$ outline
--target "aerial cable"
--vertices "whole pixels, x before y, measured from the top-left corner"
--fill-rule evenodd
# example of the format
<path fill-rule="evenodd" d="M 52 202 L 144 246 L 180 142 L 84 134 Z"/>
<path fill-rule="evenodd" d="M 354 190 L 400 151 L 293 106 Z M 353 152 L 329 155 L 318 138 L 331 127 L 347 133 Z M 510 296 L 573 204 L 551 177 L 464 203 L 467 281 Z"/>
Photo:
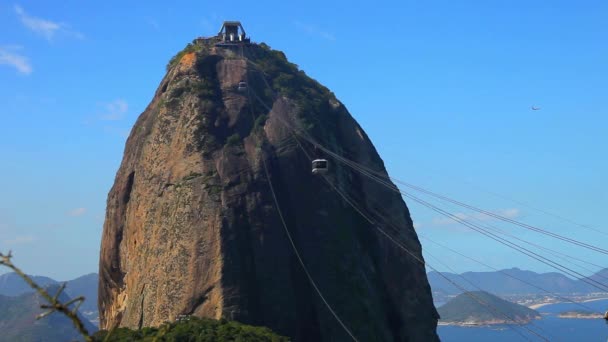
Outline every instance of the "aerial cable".
<path fill-rule="evenodd" d="M 576 302 L 572 300 L 561 296 L 557 294 L 538 286 L 519 278 L 509 274 L 509 273 L 497 269 L 480 261 L 456 251 L 446 246 L 442 245 L 419 233 L 422 237 L 457 254 L 458 254 L 475 262 L 481 264 L 498 272 L 514 279 L 543 291 L 552 295 L 558 298 L 578 305 L 586 309 L 590 309 L 590 307 L 584 305 Z M 382 219 L 385 225 L 391 226 L 397 234 L 401 231 L 397 226 L 385 217 L 386 216 L 379 212 L 379 210 L 373 208 L 369 208 L 377 218 Z M 301 144 L 296 138 L 297 143 L 303 150 L 306 153 Z M 345 196 L 350 197 L 343 193 L 343 197 Z M 351 200 L 353 200 L 351 196 Z"/>
<path fill-rule="evenodd" d="M 495 313 L 497 312 L 509 320 L 517 323 L 514 318 L 510 317 L 503 312 L 480 299 L 444 275 L 432 266 L 420 258 L 418 257 L 388 234 L 381 228 L 375 220 L 371 219 L 368 215 L 364 214 L 362 209 L 357 206 L 350 197 L 339 190 L 333 183 L 329 181 L 327 177 L 323 175 L 323 178 L 331 187 L 338 194 L 354 209 L 375 228 L 388 238 L 399 247 L 406 252 L 418 262 L 420 262 L 423 266 L 428 267 L 436 272 L 453 285 L 460 289 L 468 296 L 469 296 L 481 304 L 487 307 Z M 308 159 L 312 158 L 296 137 L 295 138 L 299 146 Z M 524 326 L 525 329 L 538 336 L 543 340 L 548 341 L 545 337 L 530 329 Z M 507 323 L 505 323 L 517 333 L 521 335 L 525 340 L 530 340 L 522 334 L 511 325 Z M 540 330 L 543 329 L 537 326 L 532 324 Z M 480 290 L 476 285 L 470 284 Z M 470 282 L 464 278 L 465 281 Z"/>
<path fill-rule="evenodd" d="M 278 120 L 287 126 L 293 131 L 315 146 L 338 159 L 352 168 L 386 186 L 390 189 L 398 192 L 405 196 L 409 197 L 415 200 L 416 202 L 421 203 L 418 198 L 407 193 L 403 192 L 394 185 L 382 180 L 370 173 L 366 167 L 342 157 L 319 144 L 304 133 L 304 134 L 287 123 L 281 117 L 275 116 Z M 525 254 L 554 268 L 572 275 L 564 270 L 566 269 L 583 277 L 583 275 L 566 267 L 541 256 L 523 247 L 518 246 L 507 240 L 503 242 L 500 237 L 492 236 L 492 234 L 484 230 L 483 232 L 478 229 L 471 227 L 469 223 L 463 221 L 452 215 L 452 218 L 461 223 L 499 242 L 508 246 Z M 252 93 L 267 110 L 271 111 L 272 109 L 267 105 L 253 92 L 249 90 L 250 95 Z M 437 211 L 439 209 L 431 205 L 430 208 L 444 215 L 448 212 L 442 211 Z M 604 291 L 605 289 L 593 284 L 591 284 L 586 280 L 580 279 L 591 285 Z M 390 180 L 391 178 L 382 174 L 372 170 L 371 172 L 378 174 L 385 178 Z M 604 287 L 604 285 L 591 279 L 590 280 Z M 595 248 L 595 250 L 602 250 L 599 248 L 594 246 L 586 245 Z M 550 263 L 555 263 L 557 266 L 549 264 Z M 547 261 L 540 260 L 539 257 L 545 260 Z M 429 203 L 424 201 L 423 202 L 427 203 L 427 208 Z M 564 269 L 560 269 L 559 267 L 563 267 Z M 538 256 L 536 258 L 532 255 Z"/>
<path fill-rule="evenodd" d="M 558 298 L 578 305 L 586 309 L 593 310 L 589 307 L 577 302 L 559 295 L 543 288 L 512 275 L 502 270 L 499 270 L 489 265 L 478 260 L 463 254 L 451 248 L 441 244 L 418 232 L 418 235 L 433 243 L 451 251 L 452 252 L 475 262 L 482 265 L 494 270 L 504 275 L 517 280 L 523 283 L 536 288 L 552 295 Z M 379 210 L 372 207 L 368 209 L 376 216 L 374 217 L 381 219 L 385 225 L 391 226 L 397 234 L 401 231 L 398 226 L 385 217 L 387 215 L 383 215 Z M 528 242 L 524 240 L 520 241 Z M 302 145 L 298 143 L 300 146 Z"/>
<path fill-rule="evenodd" d="M 481 288 L 472 282 L 467 279 L 461 274 L 456 274 L 455 270 L 427 251 L 426 253 L 432 258 L 452 272 L 457 275 L 461 278 L 466 282 L 479 291 L 486 292 L 490 292 Z M 502 316 L 516 323 L 518 322 L 512 317 L 500 310 L 494 306 L 495 311 L 494 314 L 498 313 Z M 555 338 L 553 336 L 543 329 L 537 325 L 531 320 L 529 324 L 550 337 Z M 531 329 L 525 329 L 535 334 L 545 340 L 548 341 L 545 337 L 537 334 Z"/>
<path fill-rule="evenodd" d="M 522 201 L 511 198 L 505 195 L 500 194 L 495 192 L 484 189 L 469 182 L 465 182 L 471 184 L 473 188 L 477 188 L 479 191 L 487 193 L 499 198 L 501 198 L 523 206 L 536 211 L 555 218 L 564 222 L 566 222 L 576 226 L 597 232 L 604 235 L 608 235 L 608 233 L 592 226 L 580 223 L 568 218 L 548 211 L 534 206 Z"/>
<path fill-rule="evenodd" d="M 277 115 L 277 119 L 301 136 L 311 144 L 337 159 L 343 163 L 360 172 L 363 170 L 370 174 L 390 180 L 396 181 L 398 183 L 440 199 L 444 200 L 483 214 L 521 227 L 530 230 L 585 248 L 604 254 L 608 255 L 608 250 L 567 237 L 524 223 L 481 209 L 430 191 L 420 187 L 398 180 L 395 178 L 370 169 L 362 165 L 341 156 L 319 144 L 308 136 L 292 126 Z M 268 106 L 253 92 L 256 98 L 268 111 L 273 110 Z M 390 183 L 392 191 L 401 192 L 399 188 Z"/>
<path fill-rule="evenodd" d="M 584 309 L 596 312 L 598 311 L 586 305 L 581 302 L 577 302 L 571 299 L 567 298 L 545 289 L 532 283 L 510 274 L 504 270 L 500 270 L 485 263 L 455 250 L 447 246 L 437 242 L 422 234 L 418 233 L 419 236 L 428 241 L 452 252 L 465 258 L 498 272 L 513 279 L 515 279 L 522 283 L 526 284 L 547 293 L 552 295 L 559 299 L 575 304 Z"/>
<path fill-rule="evenodd" d="M 608 255 L 608 250 L 567 237 L 527 224 L 481 209 L 436 193 L 430 191 L 420 187 L 398 180 L 395 178 L 370 169 L 353 161 L 347 159 L 327 149 L 316 142 L 310 141 L 316 147 L 327 153 L 350 167 L 359 171 L 366 171 L 367 175 L 374 175 L 379 178 L 383 178 L 387 180 L 391 180 L 413 189 L 443 200 L 469 209 L 497 219 L 519 226 L 526 229 L 535 231 L 542 234 L 573 244 L 604 254 Z M 400 191 L 397 187 L 391 184 L 390 188 L 396 191 Z"/>
<path fill-rule="evenodd" d="M 265 158 L 261 158 L 266 177 L 269 185 L 275 206 L 279 215 L 279 217 L 287 236 L 293 250 L 297 258 L 309 281 L 327 308 L 345 331 L 352 339 L 354 341 L 359 341 L 341 319 L 331 306 L 324 296 L 309 272 L 295 244 L 287 225 L 279 205 L 278 201 L 267 166 Z M 251 99 L 249 82 L 247 82 L 247 88 L 249 103 L 252 103 Z M 255 116 L 252 107 L 248 105 L 253 122 L 255 120 Z M 244 59 L 242 47 L 241 45 L 241 57 Z M 246 77 L 248 81 L 248 76 L 246 71 Z"/>
<path fill-rule="evenodd" d="M 330 186 L 337 193 L 354 209 L 375 228 L 398 247 L 424 266 L 427 267 L 436 272 L 447 281 L 454 286 L 458 288 L 476 301 L 485 306 L 491 308 L 490 305 L 471 293 L 436 269 L 436 268 L 416 255 L 401 243 L 394 238 L 384 230 L 372 219 L 368 216 L 355 204 L 349 199 L 331 182 L 324 175 L 323 178 Z M 535 332 L 524 326 L 524 328 L 546 341 L 549 341 L 547 339 Z M 513 328 L 513 330 L 519 334 L 527 340 L 530 340 L 517 330 Z M 510 320 L 514 320 L 511 317 Z"/>
<path fill-rule="evenodd" d="M 475 221 L 479 226 L 496 233 L 501 234 L 535 247 L 539 248 L 556 257 L 591 273 L 591 274 L 608 281 L 608 277 L 604 276 L 596 270 L 593 270 L 578 263 L 571 260 L 574 260 L 596 267 L 602 271 L 605 267 L 576 257 L 550 248 L 545 247 L 530 241 L 525 240 L 496 227 L 473 216 L 468 215 L 465 219 L 464 217 L 463 220 L 467 221 Z"/>
<path fill-rule="evenodd" d="M 485 225 L 483 227 L 489 230 L 509 237 L 535 247 L 541 249 L 554 256 L 560 259 L 584 270 L 590 272 L 591 276 L 596 276 L 605 280 L 608 280 L 608 277 L 604 276 L 599 272 L 597 270 L 593 270 L 576 262 L 571 260 L 575 260 L 586 264 L 591 265 L 600 269 L 600 271 L 604 269 L 604 267 L 564 253 L 555 250 L 547 247 L 542 246 L 533 242 L 522 239 L 514 235 L 508 233 L 491 225 Z"/>
<path fill-rule="evenodd" d="M 605 285 L 592 279 L 586 277 L 578 272 L 549 259 L 515 243 L 512 242 L 486 230 L 482 227 L 476 225 L 433 205 L 430 203 L 403 191 L 400 191 L 401 194 L 428 208 L 470 228 L 502 244 L 518 251 L 558 270 L 581 280 L 586 283 L 603 291 L 607 291 L 608 287 Z M 375 176 L 370 174 L 363 170 L 359 171 L 377 181 L 388 188 L 393 190 L 393 186 L 386 181 L 379 179 Z"/>

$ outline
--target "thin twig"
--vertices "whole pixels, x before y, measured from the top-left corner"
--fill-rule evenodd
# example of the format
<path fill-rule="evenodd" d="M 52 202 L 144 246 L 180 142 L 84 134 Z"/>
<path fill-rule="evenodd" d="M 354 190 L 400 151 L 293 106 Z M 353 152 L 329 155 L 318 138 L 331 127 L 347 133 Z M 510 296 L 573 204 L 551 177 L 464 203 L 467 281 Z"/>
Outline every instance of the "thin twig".
<path fill-rule="evenodd" d="M 65 288 L 66 284 L 65 283 L 60 286 L 55 296 L 51 296 L 47 291 L 36 283 L 27 275 L 11 262 L 12 254 L 9 250 L 8 254 L 0 253 L 0 265 L 6 266 L 12 270 L 18 275 L 32 288 L 50 304 L 48 305 L 41 305 L 41 308 L 50 310 L 37 316 L 36 318 L 40 319 L 49 315 L 54 312 L 60 312 L 69 318 L 79 332 L 87 342 L 93 342 L 92 338 L 81 320 L 77 315 L 77 311 L 84 299 L 82 296 L 74 299 L 66 303 L 61 303 L 58 299 L 60 295 Z M 69 305 L 78 302 L 78 303 L 74 309 L 70 309 Z"/>

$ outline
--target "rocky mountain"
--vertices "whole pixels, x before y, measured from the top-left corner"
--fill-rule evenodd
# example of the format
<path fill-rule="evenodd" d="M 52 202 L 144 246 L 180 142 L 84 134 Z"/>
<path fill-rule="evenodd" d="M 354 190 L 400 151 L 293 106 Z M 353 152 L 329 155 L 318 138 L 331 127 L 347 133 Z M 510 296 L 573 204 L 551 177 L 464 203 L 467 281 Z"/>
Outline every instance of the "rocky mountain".
<path fill-rule="evenodd" d="M 502 295 L 511 294 L 545 294 L 546 292 L 508 276 L 500 272 L 465 272 L 460 275 L 458 274 L 443 272 L 442 274 L 448 278 L 460 284 L 466 289 L 470 291 L 475 290 L 472 286 L 462 281 L 461 276 L 475 284 L 480 288 L 490 290 L 494 293 Z M 596 292 L 600 291 L 581 280 L 572 279 L 560 273 L 555 272 L 543 273 L 538 273 L 517 268 L 512 268 L 501 271 L 514 277 L 518 278 L 554 293 L 563 294 L 571 294 L 575 293 L 582 294 Z M 463 292 L 435 272 L 429 272 L 427 276 L 432 288 L 434 292 L 438 292 L 444 295 L 454 295 Z M 606 279 L 608 279 L 608 269 L 604 269 L 589 277 L 602 283 L 606 283 Z"/>
<path fill-rule="evenodd" d="M 449 323 L 476 324 L 476 325 L 514 323 L 524 324 L 530 321 L 541 317 L 538 312 L 527 307 L 504 300 L 496 296 L 484 291 L 475 291 L 460 294 L 438 309 L 441 318 L 441 322 Z"/>
<path fill-rule="evenodd" d="M 37 321 L 36 316 L 44 311 L 40 307 L 40 305 L 46 303 L 38 294 L 31 292 L 12 297 L 0 295 L 0 342 L 56 342 L 60 342 L 71 341 L 76 339 L 80 340 L 80 335 L 68 318 L 58 313 L 54 313 Z M 93 333 L 98 329 L 81 315 L 80 317 L 89 332 Z M 58 299 L 64 303 L 71 299 L 63 292 Z M 52 284 L 49 289 L 50 293 L 55 293 L 58 287 Z"/>
<path fill-rule="evenodd" d="M 98 283 L 98 277 L 97 273 L 91 273 L 72 280 L 65 281 L 66 285 L 65 292 L 69 297 L 73 298 L 84 295 L 85 299 L 79 310 L 88 320 L 97 325 L 99 319 L 97 305 Z M 33 293 L 34 291 L 24 280 L 15 273 L 12 272 L 0 275 L 0 295 L 9 296 L 16 296 L 27 293 Z M 63 282 L 57 281 L 51 278 L 40 276 L 29 276 L 38 284 L 44 287 L 58 285 Z M 4 313 L 0 310 L 0 314 Z"/>
<path fill-rule="evenodd" d="M 284 54 L 263 44 L 248 44 L 238 48 L 216 47 L 210 40 L 198 39 L 173 58 L 151 102 L 137 120 L 127 140 L 123 159 L 108 197 L 101 247 L 99 297 L 101 328 L 118 325 L 133 328 L 158 325 L 184 314 L 218 319 L 223 318 L 268 327 L 297 341 L 339 341 L 350 340 L 310 283 L 286 234 L 284 223 L 311 277 L 336 313 L 360 341 L 436 341 L 436 314 L 423 265 L 394 245 L 357 212 L 328 184 L 342 190 L 366 212 L 381 212 L 383 218 L 400 229 L 386 229 L 421 261 L 421 249 L 407 206 L 399 195 L 328 157 L 309 142 L 295 138 L 294 128 L 322 145 L 386 176 L 385 166 L 367 135 L 333 94 L 287 60 Z M 311 160 L 315 158 L 329 158 L 329 171 L 325 177 L 311 174 Z M 277 211 L 274 195 L 282 214 Z"/>

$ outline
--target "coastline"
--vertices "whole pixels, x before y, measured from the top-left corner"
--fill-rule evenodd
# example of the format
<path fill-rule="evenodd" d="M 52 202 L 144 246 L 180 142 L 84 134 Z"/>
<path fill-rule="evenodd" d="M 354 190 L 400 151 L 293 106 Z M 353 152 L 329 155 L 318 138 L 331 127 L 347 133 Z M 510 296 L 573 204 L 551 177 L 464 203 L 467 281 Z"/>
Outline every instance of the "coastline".
<path fill-rule="evenodd" d="M 536 317 L 523 320 L 519 320 L 515 322 L 507 320 L 499 319 L 484 321 L 438 321 L 437 326 L 448 326 L 471 327 L 486 327 L 496 325 L 514 324 L 519 325 L 524 325 L 529 323 L 536 319 L 540 319 L 542 317 L 538 316 Z"/>
<path fill-rule="evenodd" d="M 547 302 L 539 303 L 528 306 L 531 309 L 536 310 L 544 306 L 553 304 L 557 304 L 570 303 L 568 302 L 560 301 L 557 301 L 553 302 Z M 602 300 L 608 300 L 608 297 L 598 297 L 600 298 L 596 298 L 584 300 L 579 303 L 584 303 Z"/>

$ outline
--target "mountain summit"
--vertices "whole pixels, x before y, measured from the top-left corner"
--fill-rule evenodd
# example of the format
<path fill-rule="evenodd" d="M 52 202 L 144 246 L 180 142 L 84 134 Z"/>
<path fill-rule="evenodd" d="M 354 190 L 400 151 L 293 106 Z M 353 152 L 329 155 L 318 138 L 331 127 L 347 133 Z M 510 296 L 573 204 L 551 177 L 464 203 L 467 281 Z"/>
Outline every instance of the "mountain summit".
<path fill-rule="evenodd" d="M 297 341 L 339 341 L 350 340 L 311 284 L 311 278 L 338 317 L 360 341 L 436 341 L 437 318 L 423 264 L 397 247 L 349 205 L 350 200 L 377 222 L 391 222 L 384 229 L 422 261 L 421 248 L 405 203 L 399 195 L 324 154 L 321 145 L 387 177 L 383 162 L 366 134 L 332 93 L 288 61 L 283 53 L 262 44 L 217 44 L 218 38 L 198 38 L 174 57 L 150 104 L 138 118 L 125 145 L 124 157 L 109 194 L 101 246 L 99 300 L 101 328 L 155 326 L 183 315 L 232 319 L 249 324 L 266 326 Z M 328 159 L 327 172 L 319 176 L 311 173 L 312 159 Z"/>

